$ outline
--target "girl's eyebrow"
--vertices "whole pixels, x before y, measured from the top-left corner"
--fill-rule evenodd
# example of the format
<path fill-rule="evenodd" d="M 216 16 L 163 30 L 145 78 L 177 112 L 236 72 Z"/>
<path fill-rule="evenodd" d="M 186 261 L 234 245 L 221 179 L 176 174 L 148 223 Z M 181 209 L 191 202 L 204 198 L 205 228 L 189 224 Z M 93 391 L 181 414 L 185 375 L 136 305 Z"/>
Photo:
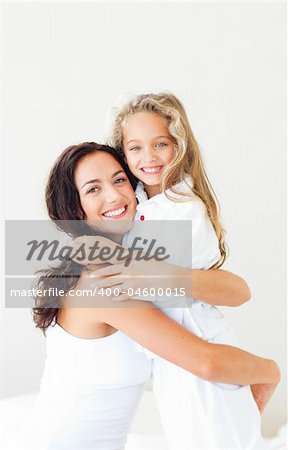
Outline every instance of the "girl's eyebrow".
<path fill-rule="evenodd" d="M 99 179 L 94 179 L 90 180 L 84 183 L 82 187 L 81 188 L 82 190 L 84 186 L 88 184 L 94 183 L 96 182 L 101 183 L 101 180 Z M 111 178 L 113 178 L 119 174 L 120 173 L 124 173 L 124 170 L 120 170 L 118 171 L 117 171 L 111 175 Z"/>
<path fill-rule="evenodd" d="M 160 136 L 156 136 L 152 138 L 155 140 L 156 139 L 164 138 L 171 139 L 170 135 L 164 135 Z M 136 139 L 132 139 L 128 141 L 127 144 L 127 145 L 132 142 L 141 142 L 141 140 Z"/>
<path fill-rule="evenodd" d="M 160 136 L 156 136 L 154 139 L 166 138 L 169 139 L 172 137 L 169 135 L 164 135 Z"/>
<path fill-rule="evenodd" d="M 127 144 L 127 145 L 132 142 L 138 142 L 140 141 L 136 139 L 132 139 L 128 141 Z"/>

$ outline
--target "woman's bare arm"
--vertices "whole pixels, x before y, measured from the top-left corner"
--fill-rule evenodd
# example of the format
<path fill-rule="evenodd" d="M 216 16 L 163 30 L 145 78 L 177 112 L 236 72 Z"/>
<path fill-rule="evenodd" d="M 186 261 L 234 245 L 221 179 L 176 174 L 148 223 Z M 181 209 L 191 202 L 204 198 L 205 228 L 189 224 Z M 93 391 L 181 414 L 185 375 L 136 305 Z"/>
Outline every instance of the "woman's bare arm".
<path fill-rule="evenodd" d="M 117 298 L 118 301 L 125 300 L 129 298 L 128 294 L 129 290 L 133 293 L 138 289 L 150 288 L 159 289 L 171 289 L 175 292 L 179 292 L 184 288 L 185 296 L 218 306 L 238 306 L 249 300 L 251 295 L 248 285 L 241 277 L 225 270 L 215 269 L 205 270 L 185 268 L 173 265 L 163 261 L 138 261 L 132 260 L 128 268 L 123 264 L 110 265 L 94 272 L 96 277 L 105 277 L 105 279 L 100 280 L 96 278 L 95 282 L 99 288 L 118 286 L 126 293 Z M 163 304 L 165 301 L 165 296 L 163 296 Z"/>
<path fill-rule="evenodd" d="M 119 258 L 122 250 L 128 255 L 128 250 L 111 240 L 103 237 L 87 236 L 81 236 L 74 240 L 74 252 L 75 255 L 81 246 L 85 249 L 84 255 L 89 255 L 88 249 L 92 248 L 96 239 L 100 248 L 105 247 L 110 248 L 111 252 L 111 257 L 108 262 L 112 265 L 100 271 L 101 275 L 109 277 L 105 282 L 98 281 L 98 287 L 110 287 L 119 284 L 127 292 L 129 288 L 133 289 L 150 286 L 156 288 L 165 288 L 165 287 L 177 289 L 184 288 L 186 297 L 197 299 L 210 304 L 222 306 L 238 306 L 246 302 L 250 299 L 251 295 L 249 288 L 244 279 L 226 270 L 214 269 L 208 270 L 185 268 L 173 265 L 164 261 L 136 261 L 132 259 L 129 265 L 126 268 Z M 91 261 L 85 257 L 79 262 L 75 256 L 76 261 L 83 265 L 93 265 L 97 271 L 97 265 L 104 263 L 94 255 L 95 260 Z M 149 274 L 159 274 L 158 278 L 149 279 Z M 143 280 L 141 285 L 139 276 L 146 274 L 146 279 Z M 124 295 L 120 300 L 127 299 Z M 162 273 L 165 277 L 165 279 L 161 277 Z"/>
<path fill-rule="evenodd" d="M 109 280 L 106 279 L 105 286 L 99 281 L 99 287 L 106 287 L 113 286 L 117 284 L 122 285 L 123 290 L 127 293 L 129 288 L 135 289 L 143 287 L 166 288 L 177 289 L 184 288 L 186 297 L 194 298 L 210 304 L 222 306 L 238 306 L 246 302 L 250 299 L 251 295 L 248 285 L 241 277 L 225 270 L 220 270 L 216 269 L 206 270 L 185 268 L 168 263 L 165 261 L 136 261 L 132 259 L 129 265 L 125 267 L 120 258 L 122 249 L 128 256 L 127 249 L 109 239 L 98 236 L 80 236 L 74 242 L 74 251 L 75 255 L 81 246 L 85 250 L 83 254 L 86 256 L 80 261 L 75 258 L 80 264 L 87 265 L 93 263 L 95 270 L 97 270 L 97 264 L 101 264 L 101 258 L 97 260 L 97 255 L 94 255 L 95 260 L 91 261 L 88 259 L 89 251 L 97 240 L 99 248 L 103 247 L 110 248 L 111 252 L 111 257 L 108 262 L 113 265 L 101 270 L 102 276 L 109 276 Z M 146 278 L 137 279 L 137 275 L 142 275 L 146 273 Z M 125 295 L 117 300 L 125 300 L 129 297 Z M 150 274 L 159 274 L 158 278 L 151 277 Z"/>
<path fill-rule="evenodd" d="M 148 349 L 171 362 L 208 381 L 221 382 L 234 384 L 247 385 L 260 383 L 277 384 L 280 378 L 279 370 L 275 362 L 269 359 L 259 357 L 233 346 L 209 343 L 196 336 L 168 317 L 159 310 L 148 303 L 139 301 L 129 300 L 117 308 L 113 307 L 113 302 L 109 300 L 110 304 L 108 308 L 98 308 L 95 312 L 97 319 L 106 323 L 123 332 Z"/>
<path fill-rule="evenodd" d="M 188 296 L 210 304 L 222 306 L 239 306 L 251 299 L 251 293 L 249 287 L 245 280 L 239 276 L 231 272 L 225 270 L 219 269 L 202 270 L 192 269 L 192 283 L 190 283 L 190 290 L 188 285 L 187 290 Z"/>

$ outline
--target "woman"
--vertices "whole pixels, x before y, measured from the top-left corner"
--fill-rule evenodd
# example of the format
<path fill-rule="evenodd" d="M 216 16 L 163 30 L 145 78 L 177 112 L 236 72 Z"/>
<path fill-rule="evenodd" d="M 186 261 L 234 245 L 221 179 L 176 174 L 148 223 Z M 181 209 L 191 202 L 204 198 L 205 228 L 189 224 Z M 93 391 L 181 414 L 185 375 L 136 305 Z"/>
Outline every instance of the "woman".
<path fill-rule="evenodd" d="M 164 358 L 207 380 L 241 384 L 262 384 L 258 391 L 259 395 L 265 382 L 272 392 L 279 380 L 279 370 L 273 361 L 257 357 L 239 349 L 230 346 L 210 344 L 190 333 L 147 302 L 128 300 L 123 307 L 116 307 L 112 299 L 100 295 L 85 299 L 85 307 L 75 301 L 73 294 L 75 288 L 87 287 L 91 281 L 86 272 L 75 262 L 68 260 L 55 269 L 49 269 L 39 279 L 38 288 L 43 290 L 52 286 L 60 286 L 67 293 L 63 298 L 37 297 L 34 318 L 37 326 L 47 333 L 47 358 L 39 396 L 29 421 L 18 440 L 21 449 L 78 449 L 119 450 L 124 448 L 127 435 L 145 382 L 150 376 L 150 362 L 138 349 L 135 341 Z M 50 218 L 70 234 L 76 236 L 83 233 L 77 224 L 77 220 L 85 220 L 93 235 L 98 231 L 93 229 L 96 220 L 102 234 L 112 221 L 125 220 L 118 237 L 119 243 L 122 235 L 131 224 L 135 213 L 136 203 L 133 187 L 134 181 L 125 164 L 113 149 L 92 143 L 85 143 L 65 150 L 56 162 L 50 174 L 46 191 L 46 199 Z M 231 366 L 231 360 L 236 362 Z"/>

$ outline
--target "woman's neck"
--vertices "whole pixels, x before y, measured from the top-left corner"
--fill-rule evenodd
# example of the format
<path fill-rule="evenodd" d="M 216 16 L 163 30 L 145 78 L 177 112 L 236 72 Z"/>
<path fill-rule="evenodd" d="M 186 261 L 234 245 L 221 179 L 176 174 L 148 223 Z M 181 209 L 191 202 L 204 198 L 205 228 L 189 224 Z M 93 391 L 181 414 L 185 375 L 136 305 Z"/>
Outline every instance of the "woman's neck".
<path fill-rule="evenodd" d="M 120 244 L 122 243 L 123 235 L 124 234 L 111 234 L 106 236 L 111 240 L 112 240 L 117 243 Z"/>
<path fill-rule="evenodd" d="M 106 238 L 111 240 L 117 243 L 117 244 L 121 244 L 123 239 L 124 233 L 124 232 L 122 233 L 106 232 L 97 231 L 97 234 L 94 236 L 97 237 L 98 236 Z M 116 227 L 113 227 L 113 230 L 116 230 Z"/>

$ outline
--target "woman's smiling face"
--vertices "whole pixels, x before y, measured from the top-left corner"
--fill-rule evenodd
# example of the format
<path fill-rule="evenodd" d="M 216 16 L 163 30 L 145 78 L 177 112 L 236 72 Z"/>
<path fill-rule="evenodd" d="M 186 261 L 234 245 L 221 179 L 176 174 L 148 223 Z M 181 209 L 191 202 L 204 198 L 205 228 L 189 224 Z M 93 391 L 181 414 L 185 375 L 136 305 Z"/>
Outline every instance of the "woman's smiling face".
<path fill-rule="evenodd" d="M 78 161 L 74 171 L 74 179 L 75 185 L 79 194 L 81 205 L 85 213 L 87 222 L 98 222 L 92 227 L 106 231 L 112 231 L 111 227 L 104 226 L 104 223 L 100 224 L 99 221 L 113 223 L 113 230 L 117 230 L 122 234 L 127 230 L 123 228 L 123 223 L 120 227 L 116 224 L 122 219 L 129 224 L 130 229 L 136 210 L 136 199 L 134 191 L 124 170 L 116 159 L 108 153 L 101 151 L 96 152 L 85 156 Z"/>

